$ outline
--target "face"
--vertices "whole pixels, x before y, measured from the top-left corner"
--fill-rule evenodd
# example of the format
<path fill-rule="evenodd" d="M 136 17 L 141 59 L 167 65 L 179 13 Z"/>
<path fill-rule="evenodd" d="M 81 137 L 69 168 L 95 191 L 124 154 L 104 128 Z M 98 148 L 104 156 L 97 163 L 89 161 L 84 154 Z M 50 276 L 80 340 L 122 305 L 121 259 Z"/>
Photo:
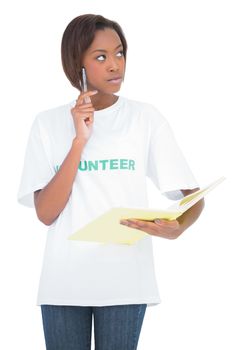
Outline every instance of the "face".
<path fill-rule="evenodd" d="M 119 91 L 122 82 L 124 77 L 125 71 L 125 59 L 123 53 L 123 47 L 120 38 L 115 30 L 108 28 L 103 29 L 105 30 L 97 30 L 93 41 L 90 47 L 86 51 L 84 55 L 83 61 L 83 65 L 86 69 L 87 81 L 88 90 L 97 90 L 101 93 L 106 94 L 112 94 Z"/>

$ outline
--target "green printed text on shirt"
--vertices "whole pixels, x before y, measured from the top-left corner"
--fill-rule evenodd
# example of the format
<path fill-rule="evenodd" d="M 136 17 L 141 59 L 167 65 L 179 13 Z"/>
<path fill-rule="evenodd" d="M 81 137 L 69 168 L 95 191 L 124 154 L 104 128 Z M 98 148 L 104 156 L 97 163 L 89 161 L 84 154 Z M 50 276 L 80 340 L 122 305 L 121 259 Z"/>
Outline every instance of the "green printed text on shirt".
<path fill-rule="evenodd" d="M 104 160 L 93 160 L 95 161 L 90 160 L 86 160 L 80 161 L 79 167 L 77 168 L 81 171 L 85 171 L 114 170 L 131 170 L 131 171 L 135 170 L 135 160 L 129 159 L 108 159 Z M 56 164 L 55 169 L 56 173 L 57 172 L 60 166 Z"/>

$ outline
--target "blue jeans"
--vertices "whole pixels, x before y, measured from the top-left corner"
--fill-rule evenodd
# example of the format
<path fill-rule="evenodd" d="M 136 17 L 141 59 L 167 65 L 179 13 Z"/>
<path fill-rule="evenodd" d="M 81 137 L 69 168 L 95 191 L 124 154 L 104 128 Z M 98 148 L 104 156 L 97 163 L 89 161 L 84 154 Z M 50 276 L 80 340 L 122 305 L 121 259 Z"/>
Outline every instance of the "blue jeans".
<path fill-rule="evenodd" d="M 92 314 L 94 319 L 94 330 L 95 350 L 136 350 L 147 304 L 131 304 L 129 305 L 119 305 L 91 307 L 87 306 L 71 306 L 49 305 L 41 305 L 43 325 L 46 347 L 47 350 L 91 350 Z"/>

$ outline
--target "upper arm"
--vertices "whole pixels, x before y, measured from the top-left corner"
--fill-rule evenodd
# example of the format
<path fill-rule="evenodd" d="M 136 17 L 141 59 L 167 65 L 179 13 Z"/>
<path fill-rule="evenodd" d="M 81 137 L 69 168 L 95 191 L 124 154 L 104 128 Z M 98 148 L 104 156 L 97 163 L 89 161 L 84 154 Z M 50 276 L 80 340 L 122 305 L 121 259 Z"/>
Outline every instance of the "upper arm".
<path fill-rule="evenodd" d="M 41 190 L 40 188 L 39 190 L 35 191 L 34 194 L 34 204 L 37 211 L 37 198 Z"/>
<path fill-rule="evenodd" d="M 199 190 L 200 189 L 198 186 L 197 188 L 191 189 L 182 189 L 180 190 L 183 194 L 185 196 L 195 192 Z"/>

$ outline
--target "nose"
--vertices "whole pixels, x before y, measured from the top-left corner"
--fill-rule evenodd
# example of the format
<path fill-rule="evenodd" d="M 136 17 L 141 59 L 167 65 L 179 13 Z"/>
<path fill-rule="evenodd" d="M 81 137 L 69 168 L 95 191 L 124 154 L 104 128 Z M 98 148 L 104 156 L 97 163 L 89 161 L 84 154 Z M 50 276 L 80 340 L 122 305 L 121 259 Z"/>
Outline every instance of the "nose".
<path fill-rule="evenodd" d="M 119 69 L 119 65 L 116 59 L 112 58 L 110 60 L 109 58 L 108 70 L 111 71 L 118 71 Z"/>

